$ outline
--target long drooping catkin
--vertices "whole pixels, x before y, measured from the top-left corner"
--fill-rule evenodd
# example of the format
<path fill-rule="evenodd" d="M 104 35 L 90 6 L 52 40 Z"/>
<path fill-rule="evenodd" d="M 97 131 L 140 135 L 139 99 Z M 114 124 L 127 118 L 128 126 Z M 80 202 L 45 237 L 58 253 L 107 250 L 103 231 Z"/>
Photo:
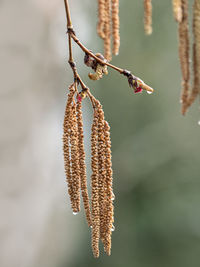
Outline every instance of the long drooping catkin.
<path fill-rule="evenodd" d="M 110 0 L 105 0 L 105 18 L 104 35 L 105 33 L 104 42 L 104 57 L 109 61 L 110 61 L 112 57 L 111 54 L 111 4 Z"/>
<path fill-rule="evenodd" d="M 72 107 L 72 120 L 70 121 L 71 127 L 70 135 L 71 153 L 71 163 L 72 177 L 73 193 L 74 203 L 74 207 L 72 207 L 74 212 L 79 212 L 80 210 L 80 171 L 79 167 L 78 140 L 78 130 L 76 112 L 76 104 L 74 100 L 74 103 Z"/>
<path fill-rule="evenodd" d="M 91 219 L 91 215 L 89 201 L 87 186 L 86 167 L 85 160 L 84 141 L 83 128 L 82 109 L 82 101 L 78 101 L 77 104 L 77 113 L 78 133 L 78 145 L 80 173 L 80 179 L 82 196 L 85 210 L 86 216 L 87 221 L 89 226 L 93 225 L 92 224 Z"/>
<path fill-rule="evenodd" d="M 70 198 L 72 209 L 74 213 L 79 212 L 80 208 L 80 175 L 79 171 L 78 148 L 78 132 L 76 114 L 76 106 L 74 98 L 75 90 L 75 85 L 73 84 L 69 87 L 69 91 L 65 114 L 63 126 L 64 131 L 63 136 L 63 147 L 64 155 L 65 169 L 66 177 L 68 185 L 68 191 Z"/>
<path fill-rule="evenodd" d="M 119 51 L 120 43 L 119 24 L 119 0 L 112 0 L 112 32 L 113 42 L 113 46 L 112 51 L 114 55 L 118 55 Z"/>
<path fill-rule="evenodd" d="M 69 141 L 70 143 L 69 136 L 70 129 L 69 127 L 69 123 L 71 119 L 72 105 L 73 98 L 75 90 L 74 89 L 74 84 L 72 84 L 69 88 L 69 92 L 66 106 L 64 119 L 63 128 L 63 143 L 64 161 L 65 171 L 66 175 L 66 179 L 68 186 L 68 191 L 70 198 L 72 208 L 74 206 L 73 202 L 73 191 L 72 182 L 71 169 L 70 152 Z"/>
<path fill-rule="evenodd" d="M 105 160 L 105 152 L 104 154 L 105 148 L 105 144 L 104 125 L 104 113 L 102 107 L 102 105 L 97 100 L 96 105 L 98 109 L 98 159 L 99 179 L 99 198 L 100 218 L 100 238 L 103 239 L 104 237 L 105 214 L 104 215 L 105 197 L 106 199 L 105 191 L 105 187 L 104 189 L 106 179 Z"/>
<path fill-rule="evenodd" d="M 188 19 L 188 0 L 182 0 L 182 20 L 179 24 L 179 30 L 178 28 L 179 36 L 179 55 L 181 67 L 182 75 L 182 92 L 181 96 L 182 106 L 182 115 L 183 113 L 184 115 L 187 110 L 187 105 L 189 86 L 190 73 L 189 64 L 189 38 Z"/>
<path fill-rule="evenodd" d="M 193 86 L 191 94 L 188 100 L 188 106 L 189 106 L 193 103 L 197 96 L 200 92 L 200 0 L 195 0 L 193 8 L 193 33 L 194 37 L 193 52 Z"/>
<path fill-rule="evenodd" d="M 100 217 L 99 212 L 100 214 L 99 207 L 99 180 L 98 159 L 98 114 L 95 108 L 94 113 L 94 117 L 92 126 L 91 141 L 91 165 L 92 173 L 91 177 L 92 195 L 92 248 L 94 257 L 99 257 L 99 248 L 100 228 Z"/>
<path fill-rule="evenodd" d="M 107 121 L 104 121 L 104 126 L 105 146 L 105 165 L 106 175 L 105 186 L 104 184 L 106 198 L 104 214 L 105 219 L 104 238 L 103 244 L 104 242 L 104 248 L 105 252 L 109 255 L 111 254 L 111 234 L 113 229 L 114 215 L 113 200 L 112 179 L 113 172 L 112 172 L 111 151 L 110 130 L 110 129 L 109 125 Z"/>
<path fill-rule="evenodd" d="M 173 11 L 174 17 L 177 22 L 181 22 L 182 20 L 182 0 L 172 0 Z"/>
<path fill-rule="evenodd" d="M 104 29 L 105 25 L 106 14 L 104 13 L 106 13 L 105 8 L 105 0 L 98 0 L 98 17 L 97 32 L 100 37 L 100 38 L 104 39 L 105 37 Z"/>
<path fill-rule="evenodd" d="M 144 0 L 144 29 L 146 34 L 149 35 L 152 33 L 152 4 L 151 0 Z"/>

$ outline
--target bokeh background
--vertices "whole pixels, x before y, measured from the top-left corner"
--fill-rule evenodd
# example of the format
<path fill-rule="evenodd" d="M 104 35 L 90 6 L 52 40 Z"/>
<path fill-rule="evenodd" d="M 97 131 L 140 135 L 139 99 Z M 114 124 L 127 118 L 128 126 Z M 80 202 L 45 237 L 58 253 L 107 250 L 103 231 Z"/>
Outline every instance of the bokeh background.
<path fill-rule="evenodd" d="M 63 1 L 31 0 L 10 1 L 0 0 L 0 75 L 1 79 L 0 100 L 1 116 L 0 147 L 0 263 L 1 267 L 87 267 L 91 266 L 180 267 L 200 267 L 200 180 L 199 141 L 200 127 L 197 122 L 200 118 L 198 103 L 194 105 L 185 117 L 181 117 L 179 100 L 181 79 L 177 49 L 177 26 L 172 18 L 171 1 L 153 1 L 153 35 L 148 37 L 143 34 L 143 1 L 120 0 L 121 36 L 120 56 L 113 58 L 113 63 L 130 70 L 155 89 L 155 93 L 151 95 L 145 93 L 134 95 L 126 80 L 111 69 L 108 76 L 97 82 L 89 81 L 87 74 L 89 70 L 83 64 L 83 54 L 78 48 L 74 48 L 74 55 L 81 76 L 96 97 L 102 102 L 107 119 L 111 126 L 114 177 L 115 209 L 115 230 L 112 241 L 112 254 L 109 258 L 101 251 L 100 259 L 94 259 L 90 246 L 90 230 L 87 226 L 83 212 L 74 217 L 70 208 L 64 173 L 62 149 L 62 125 L 68 85 L 72 82 L 72 74 L 67 62 L 68 51 L 66 33 L 66 22 Z M 77 34 L 86 46 L 96 52 L 102 52 L 102 41 L 96 36 L 97 8 L 97 1 L 85 0 L 70 1 L 73 23 Z M 89 101 L 84 100 L 85 143 L 87 152 L 88 180 L 90 175 L 90 133 L 92 110 Z"/>

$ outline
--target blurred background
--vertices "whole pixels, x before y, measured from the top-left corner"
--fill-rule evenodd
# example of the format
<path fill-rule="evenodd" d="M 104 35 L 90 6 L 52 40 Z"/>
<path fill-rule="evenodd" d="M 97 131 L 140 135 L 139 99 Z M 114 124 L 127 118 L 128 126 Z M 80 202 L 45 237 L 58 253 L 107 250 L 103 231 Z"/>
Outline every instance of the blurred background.
<path fill-rule="evenodd" d="M 0 74 L 1 80 L 0 99 L 1 119 L 0 144 L 0 249 L 0 267 L 78 267 L 94 266 L 177 267 L 200 267 L 200 176 L 199 145 L 200 127 L 198 123 L 200 116 L 198 102 L 193 106 L 185 117 L 181 117 L 179 104 L 181 76 L 179 67 L 177 41 L 177 26 L 172 18 L 171 1 L 153 1 L 153 35 L 148 37 L 143 34 L 143 1 L 120 1 L 121 37 L 120 55 L 113 58 L 113 64 L 130 70 L 156 90 L 151 96 L 145 93 L 135 95 L 128 85 L 127 80 L 111 69 L 109 75 L 97 82 L 90 81 L 87 76 L 89 70 L 83 64 L 83 54 L 78 47 L 74 48 L 74 54 L 80 74 L 95 96 L 102 102 L 106 117 L 111 127 L 114 178 L 115 208 L 115 231 L 112 236 L 112 254 L 109 258 L 104 254 L 101 246 L 100 259 L 93 259 L 90 243 L 90 230 L 87 226 L 83 211 L 74 217 L 70 208 L 64 173 L 62 149 L 62 126 L 68 85 L 72 82 L 72 74 L 67 62 L 68 58 L 68 50 L 66 34 L 66 22 L 63 1 L 32 0 L 10 1 L 0 0 Z M 96 1 L 87 0 L 81 1 L 70 1 L 73 24 L 76 32 L 82 42 L 95 52 L 102 52 L 102 41 L 96 36 L 97 6 Z M 90 174 L 90 133 L 92 110 L 89 101 L 84 100 L 85 145 L 87 151 L 88 181 Z"/>

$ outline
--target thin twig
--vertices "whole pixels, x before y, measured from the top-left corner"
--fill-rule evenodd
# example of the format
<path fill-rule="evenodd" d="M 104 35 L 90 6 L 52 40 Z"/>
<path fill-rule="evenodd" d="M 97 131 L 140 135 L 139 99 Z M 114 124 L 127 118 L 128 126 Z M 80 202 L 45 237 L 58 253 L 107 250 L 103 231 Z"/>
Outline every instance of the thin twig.
<path fill-rule="evenodd" d="M 87 88 L 84 84 L 80 78 L 80 77 L 77 72 L 75 65 L 75 63 L 72 56 L 72 47 L 71 40 L 72 38 L 82 50 L 84 52 L 93 58 L 99 63 L 103 65 L 106 65 L 111 68 L 124 75 L 124 72 L 125 70 L 107 62 L 103 60 L 98 57 L 81 43 L 81 42 L 77 37 L 73 29 L 72 24 L 69 6 L 68 0 L 64 0 L 66 13 L 67 23 L 67 32 L 69 40 L 69 61 L 68 61 L 72 69 L 74 74 L 74 78 L 79 80 L 80 84 L 81 84 L 82 88 Z M 143 82 L 141 86 L 144 90 L 152 92 L 155 90 Z M 136 79 L 141 81 L 142 80 L 134 75 L 133 75 Z"/>

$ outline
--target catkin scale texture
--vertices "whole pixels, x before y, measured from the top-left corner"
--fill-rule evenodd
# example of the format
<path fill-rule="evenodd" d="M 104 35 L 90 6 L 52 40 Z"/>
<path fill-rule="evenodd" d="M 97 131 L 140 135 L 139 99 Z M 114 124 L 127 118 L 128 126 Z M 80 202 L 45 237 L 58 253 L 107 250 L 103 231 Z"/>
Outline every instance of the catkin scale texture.
<path fill-rule="evenodd" d="M 82 109 L 82 103 L 81 101 L 77 103 L 77 111 L 78 139 L 78 148 L 80 172 L 80 182 L 82 197 L 84 205 L 86 217 L 89 227 L 90 226 L 92 225 L 91 219 L 91 215 L 90 208 L 89 199 L 87 187 L 86 167 L 85 160 L 84 141 L 83 128 Z"/>

